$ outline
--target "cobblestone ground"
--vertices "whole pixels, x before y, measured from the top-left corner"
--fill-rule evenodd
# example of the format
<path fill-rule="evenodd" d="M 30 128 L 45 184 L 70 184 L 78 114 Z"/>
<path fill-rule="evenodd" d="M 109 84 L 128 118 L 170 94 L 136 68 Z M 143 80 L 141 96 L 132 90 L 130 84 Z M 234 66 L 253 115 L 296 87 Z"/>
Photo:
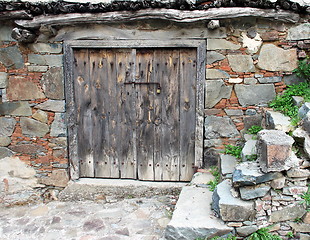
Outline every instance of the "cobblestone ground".
<path fill-rule="evenodd" d="M 55 201 L 44 204 L 25 206 L 17 206 L 5 208 L 0 208 L 0 240 L 81 240 L 150 240 L 163 239 L 163 234 L 173 207 L 172 203 L 175 201 L 173 196 L 155 196 L 151 198 L 135 198 L 116 201 L 104 202 L 93 202 L 89 201 L 83 202 L 63 202 Z"/>

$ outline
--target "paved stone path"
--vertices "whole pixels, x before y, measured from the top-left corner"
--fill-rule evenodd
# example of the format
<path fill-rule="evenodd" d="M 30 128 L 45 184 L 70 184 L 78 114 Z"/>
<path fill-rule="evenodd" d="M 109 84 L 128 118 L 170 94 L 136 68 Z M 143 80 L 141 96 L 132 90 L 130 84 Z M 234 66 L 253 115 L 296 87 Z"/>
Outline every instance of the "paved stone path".
<path fill-rule="evenodd" d="M 175 201 L 173 196 L 155 196 L 151 198 L 136 198 L 120 200 L 118 201 L 114 200 L 107 202 L 93 202 L 89 201 L 83 202 L 64 202 L 54 201 L 46 204 L 42 204 L 27 206 L 16 206 L 8 208 L 0 208 L 0 240 L 81 240 L 152 240 L 163 239 L 163 233 L 165 228 L 169 221 L 169 216 L 173 207 L 171 203 Z"/>

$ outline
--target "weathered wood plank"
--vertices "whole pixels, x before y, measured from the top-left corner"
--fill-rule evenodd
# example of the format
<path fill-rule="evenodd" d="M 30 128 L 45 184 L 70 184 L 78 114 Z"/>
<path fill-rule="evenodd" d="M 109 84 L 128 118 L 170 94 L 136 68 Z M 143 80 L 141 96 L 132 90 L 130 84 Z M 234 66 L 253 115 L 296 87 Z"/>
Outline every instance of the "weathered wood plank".
<path fill-rule="evenodd" d="M 74 53 L 75 60 L 74 61 L 74 75 L 75 97 L 76 106 L 77 114 L 77 135 L 78 155 L 80 162 L 80 177 L 94 177 L 94 164 L 92 142 L 92 120 L 91 97 L 91 84 L 89 76 L 89 57 L 88 50 L 83 50 L 76 50 Z"/>
<path fill-rule="evenodd" d="M 120 167 L 120 178 L 127 178 L 136 179 L 137 176 L 136 171 L 136 158 L 134 154 L 134 148 L 133 144 L 136 144 L 133 134 L 135 122 L 135 111 L 132 107 L 133 102 L 135 95 L 135 87 L 131 84 L 124 84 L 127 82 L 132 82 L 133 67 L 132 60 L 132 49 L 125 49 L 121 50 L 116 50 L 116 55 L 117 86 L 116 90 L 117 94 L 116 100 L 118 104 L 117 109 L 119 117 L 118 122 L 118 140 L 117 138 L 118 146 L 118 155 Z"/>
<path fill-rule="evenodd" d="M 154 138 L 154 127 L 152 119 L 153 111 L 153 101 L 152 90 L 154 86 L 146 84 L 135 84 L 137 93 L 136 106 L 136 131 L 138 171 L 138 178 L 141 180 L 154 180 Z M 136 54 L 136 82 L 151 82 L 151 74 L 153 62 L 153 50 L 139 49 Z"/>
<path fill-rule="evenodd" d="M 162 175 L 162 181 L 179 181 L 179 135 L 180 131 L 179 118 L 179 76 L 179 72 L 180 68 L 179 65 L 180 49 L 164 49 L 162 50 L 156 50 L 161 52 L 159 58 L 161 62 L 161 77 L 160 79 L 162 91 L 162 121 L 161 126 L 162 130 L 161 143 L 161 147 Z"/>
<path fill-rule="evenodd" d="M 128 11 L 100 13 L 76 13 L 56 15 L 43 15 L 35 17 L 31 20 L 19 20 L 15 21 L 16 25 L 26 28 L 38 28 L 42 25 L 51 26 L 77 25 L 85 22 L 92 23 L 104 23 L 126 21 L 132 21 L 148 19 L 159 19 L 177 22 L 187 23 L 217 19 L 222 19 L 246 17 L 252 17 L 267 18 L 279 21 L 295 23 L 299 21 L 300 18 L 298 14 L 293 13 L 289 11 L 269 9 L 261 9 L 245 7 L 244 8 L 238 7 L 233 8 L 213 8 L 206 10 L 185 11 L 173 9 L 148 9 L 136 11 Z"/>
<path fill-rule="evenodd" d="M 180 55 L 180 89 L 181 87 L 180 96 L 180 161 L 180 181 L 190 181 L 194 172 L 195 154 L 195 121 L 196 99 L 196 71 L 197 67 L 196 58 L 196 49 L 182 49 Z"/>

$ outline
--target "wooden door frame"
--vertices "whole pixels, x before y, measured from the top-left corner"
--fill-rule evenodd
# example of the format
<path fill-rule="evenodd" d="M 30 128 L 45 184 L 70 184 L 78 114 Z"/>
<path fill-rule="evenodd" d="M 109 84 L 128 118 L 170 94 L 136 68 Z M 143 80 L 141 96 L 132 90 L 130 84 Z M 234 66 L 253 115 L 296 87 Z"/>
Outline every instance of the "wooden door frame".
<path fill-rule="evenodd" d="M 196 114 L 195 147 L 195 167 L 202 167 L 203 153 L 203 133 L 204 113 L 203 115 L 204 105 L 205 77 L 206 51 L 206 40 L 190 40 L 169 40 L 165 41 L 157 40 L 80 40 L 64 41 L 64 67 L 66 110 L 66 118 L 68 134 L 68 148 L 70 168 L 70 178 L 73 180 L 77 180 L 80 178 L 79 163 L 77 152 L 77 135 L 76 108 L 74 100 L 73 58 L 74 60 L 73 50 L 83 48 L 91 49 L 96 48 L 177 48 L 196 48 L 197 52 L 196 98 Z"/>

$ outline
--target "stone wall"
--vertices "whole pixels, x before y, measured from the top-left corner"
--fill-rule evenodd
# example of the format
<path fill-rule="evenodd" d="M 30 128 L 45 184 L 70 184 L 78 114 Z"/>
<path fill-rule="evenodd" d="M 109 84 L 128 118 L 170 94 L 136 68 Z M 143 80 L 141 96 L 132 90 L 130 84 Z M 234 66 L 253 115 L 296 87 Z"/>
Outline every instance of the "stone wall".
<path fill-rule="evenodd" d="M 206 38 L 207 44 L 206 87 L 205 102 L 205 161 L 207 165 L 218 158 L 217 151 L 223 148 L 223 144 L 236 143 L 240 138 L 240 131 L 254 125 L 261 125 L 263 107 L 284 89 L 286 85 L 300 80 L 291 74 L 293 70 L 297 65 L 297 59 L 305 58 L 310 46 L 309 34 L 310 30 L 309 22 L 294 26 L 278 22 L 269 22 L 265 20 L 248 18 L 220 21 L 221 29 L 209 30 L 210 38 Z M 0 158 L 11 157 L 16 157 L 23 163 L 35 170 L 35 175 L 41 188 L 52 187 L 64 187 L 68 179 L 67 137 L 65 119 L 65 112 L 62 40 L 70 37 L 78 37 L 77 34 L 86 34 L 85 29 L 78 32 L 64 30 L 48 29 L 41 28 L 37 43 L 29 44 L 18 43 L 11 38 L 13 23 L 6 22 L 0 29 L 0 91 L 1 95 L 0 112 Z M 151 29 L 147 36 L 155 35 L 156 31 L 160 32 L 159 36 L 163 39 L 168 37 L 159 30 Z M 111 36 L 101 36 L 106 33 L 96 31 L 96 38 L 111 38 Z M 147 26 L 139 22 L 136 27 L 147 32 Z M 193 33 L 197 35 L 197 27 L 202 25 L 185 25 L 196 29 Z M 118 26 L 125 33 L 126 25 Z M 131 32 L 134 25 L 128 25 Z M 185 35 L 189 38 L 190 30 Z M 0 176 L 2 183 L 5 177 Z"/>

